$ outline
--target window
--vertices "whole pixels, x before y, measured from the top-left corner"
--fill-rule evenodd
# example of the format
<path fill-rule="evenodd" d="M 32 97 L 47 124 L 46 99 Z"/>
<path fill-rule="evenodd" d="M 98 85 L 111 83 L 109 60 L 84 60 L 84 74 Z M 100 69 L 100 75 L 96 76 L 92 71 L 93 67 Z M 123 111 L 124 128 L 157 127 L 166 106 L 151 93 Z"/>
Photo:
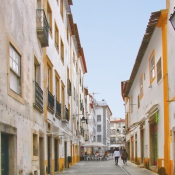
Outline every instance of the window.
<path fill-rule="evenodd" d="M 34 58 L 34 79 L 37 84 L 40 85 L 40 65 L 37 59 L 36 58 L 35 56 Z"/>
<path fill-rule="evenodd" d="M 100 132 L 101 130 L 101 125 L 97 125 L 97 131 Z"/>
<path fill-rule="evenodd" d="M 38 139 L 37 134 L 33 134 L 33 156 L 38 156 Z"/>
<path fill-rule="evenodd" d="M 161 63 L 161 57 L 157 63 L 157 83 L 161 80 L 162 76 L 162 72 Z"/>
<path fill-rule="evenodd" d="M 64 14 L 64 9 L 63 0 L 60 0 L 60 12 L 63 20 Z"/>
<path fill-rule="evenodd" d="M 133 110 L 133 96 L 131 96 L 129 101 L 130 103 L 129 102 L 130 106 L 130 111 L 132 114 Z"/>
<path fill-rule="evenodd" d="M 68 42 L 69 40 L 69 35 L 68 26 L 66 29 L 67 39 Z"/>
<path fill-rule="evenodd" d="M 155 77 L 155 60 L 154 53 L 153 53 L 150 58 L 149 62 L 150 74 L 150 85 L 152 83 Z"/>
<path fill-rule="evenodd" d="M 10 88 L 15 92 L 20 95 L 21 95 L 21 56 L 19 54 L 11 44 L 10 46 Z"/>
<path fill-rule="evenodd" d="M 64 65 L 64 45 L 61 38 L 61 60 Z"/>
<path fill-rule="evenodd" d="M 62 81 L 61 84 L 61 102 L 62 106 L 61 104 L 62 109 L 60 110 L 65 111 L 65 87 Z M 62 112 L 62 117 L 65 118 L 65 114 L 64 113 L 66 112 Z"/>
<path fill-rule="evenodd" d="M 80 76 L 80 87 L 81 85 L 81 70 L 79 70 Z"/>
<path fill-rule="evenodd" d="M 50 31 L 51 36 L 52 34 L 52 13 L 49 3 L 47 3 L 47 19 L 50 29 L 49 27 Z"/>
<path fill-rule="evenodd" d="M 101 142 L 101 135 L 97 135 L 97 141 L 100 142 Z"/>
<path fill-rule="evenodd" d="M 139 80 L 140 92 L 140 100 L 143 96 L 143 74 L 142 74 Z"/>
<path fill-rule="evenodd" d="M 76 99 L 76 95 L 75 86 L 74 89 L 74 101 Z"/>
<path fill-rule="evenodd" d="M 97 122 L 101 122 L 101 115 L 97 115 Z"/>
<path fill-rule="evenodd" d="M 51 90 L 51 69 L 49 65 L 47 65 L 47 87 L 50 92 Z"/>
<path fill-rule="evenodd" d="M 59 31 L 57 26 L 55 22 L 55 46 L 58 52 L 59 52 Z"/>
<path fill-rule="evenodd" d="M 110 127 L 114 127 L 114 123 L 110 123 Z"/>
<path fill-rule="evenodd" d="M 59 77 L 57 72 L 56 71 L 55 84 L 55 96 L 57 101 L 60 102 L 60 77 Z"/>
<path fill-rule="evenodd" d="M 75 55 L 73 51 L 73 63 L 75 66 Z"/>
<path fill-rule="evenodd" d="M 56 173 L 58 170 L 58 156 L 59 158 L 58 149 L 58 140 L 56 139 L 54 139 L 54 157 L 55 161 L 54 168 Z"/>
<path fill-rule="evenodd" d="M 138 108 L 140 108 L 140 95 L 138 95 Z"/>
<path fill-rule="evenodd" d="M 78 75 L 78 64 L 76 62 L 76 72 Z"/>

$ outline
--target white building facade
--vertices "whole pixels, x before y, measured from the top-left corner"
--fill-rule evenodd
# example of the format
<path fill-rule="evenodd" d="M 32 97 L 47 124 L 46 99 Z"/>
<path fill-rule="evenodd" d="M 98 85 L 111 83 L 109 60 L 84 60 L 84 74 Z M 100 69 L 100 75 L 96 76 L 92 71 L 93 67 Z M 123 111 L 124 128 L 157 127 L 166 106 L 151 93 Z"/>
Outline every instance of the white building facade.
<path fill-rule="evenodd" d="M 169 137 L 169 131 L 168 92 L 168 88 L 167 65 L 168 61 L 167 56 L 167 38 L 167 10 L 161 10 L 151 14 L 149 22 L 138 53 L 136 59 L 131 75 L 129 80 L 122 82 L 122 93 L 125 103 L 126 125 L 126 147 L 129 154 L 129 159 L 134 162 L 151 170 L 158 173 L 165 170 L 167 174 L 172 174 L 172 168 L 170 168 L 171 162 L 169 155 L 170 142 Z"/>
<path fill-rule="evenodd" d="M 97 122 L 96 137 L 96 141 L 101 143 L 107 146 L 108 149 L 110 145 L 110 118 L 112 114 L 111 110 L 110 109 L 105 100 L 101 100 L 103 101 L 97 101 L 95 106 L 95 110 Z"/>

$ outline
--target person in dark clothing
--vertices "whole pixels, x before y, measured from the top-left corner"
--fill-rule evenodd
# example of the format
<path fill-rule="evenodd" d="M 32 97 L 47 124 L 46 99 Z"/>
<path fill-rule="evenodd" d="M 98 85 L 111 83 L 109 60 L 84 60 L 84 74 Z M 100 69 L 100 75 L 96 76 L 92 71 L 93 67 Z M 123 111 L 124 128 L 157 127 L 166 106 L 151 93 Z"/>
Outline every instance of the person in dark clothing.
<path fill-rule="evenodd" d="M 128 152 L 127 154 L 126 149 L 124 149 L 122 153 L 121 157 L 123 160 L 123 164 L 126 165 L 127 165 Z"/>

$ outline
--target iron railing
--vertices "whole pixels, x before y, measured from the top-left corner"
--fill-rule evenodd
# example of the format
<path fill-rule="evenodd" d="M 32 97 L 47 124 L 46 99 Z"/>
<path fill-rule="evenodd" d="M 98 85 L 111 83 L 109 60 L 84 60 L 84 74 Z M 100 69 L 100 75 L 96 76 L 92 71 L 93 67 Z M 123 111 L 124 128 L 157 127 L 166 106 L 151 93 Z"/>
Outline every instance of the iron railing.
<path fill-rule="evenodd" d="M 65 106 L 65 118 L 68 122 L 69 120 L 69 111 Z"/>
<path fill-rule="evenodd" d="M 49 45 L 48 42 L 48 38 L 49 24 L 46 17 L 44 10 L 45 9 L 37 9 L 36 12 L 36 17 L 37 33 L 38 37 L 41 43 L 41 46 L 44 47 L 48 46 Z"/>
<path fill-rule="evenodd" d="M 53 112 L 54 114 L 54 97 L 51 93 L 51 91 L 50 93 L 48 89 L 48 108 L 52 114 Z"/>
<path fill-rule="evenodd" d="M 56 117 L 61 118 L 61 103 L 59 103 L 56 99 L 56 114 L 55 112 Z"/>
<path fill-rule="evenodd" d="M 43 92 L 41 88 L 40 87 L 37 82 L 34 81 L 34 87 L 35 93 L 34 98 L 35 102 L 34 100 L 34 106 L 38 108 L 36 109 L 39 109 L 42 113 L 43 111 Z"/>

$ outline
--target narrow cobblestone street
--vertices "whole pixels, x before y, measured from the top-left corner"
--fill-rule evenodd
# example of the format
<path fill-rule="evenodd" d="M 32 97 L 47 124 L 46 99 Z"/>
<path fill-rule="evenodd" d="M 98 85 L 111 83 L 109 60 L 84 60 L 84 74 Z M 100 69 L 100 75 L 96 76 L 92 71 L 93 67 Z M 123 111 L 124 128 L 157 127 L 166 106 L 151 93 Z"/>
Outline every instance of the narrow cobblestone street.
<path fill-rule="evenodd" d="M 106 161 L 83 161 L 79 162 L 73 166 L 67 169 L 60 173 L 58 174 L 63 175 L 102 175 L 156 175 L 156 173 L 154 173 L 144 168 L 138 168 L 135 164 L 128 162 L 127 164 L 129 165 L 125 166 L 124 166 L 120 158 L 119 163 L 119 165 L 118 166 L 114 164 L 114 159 Z"/>

